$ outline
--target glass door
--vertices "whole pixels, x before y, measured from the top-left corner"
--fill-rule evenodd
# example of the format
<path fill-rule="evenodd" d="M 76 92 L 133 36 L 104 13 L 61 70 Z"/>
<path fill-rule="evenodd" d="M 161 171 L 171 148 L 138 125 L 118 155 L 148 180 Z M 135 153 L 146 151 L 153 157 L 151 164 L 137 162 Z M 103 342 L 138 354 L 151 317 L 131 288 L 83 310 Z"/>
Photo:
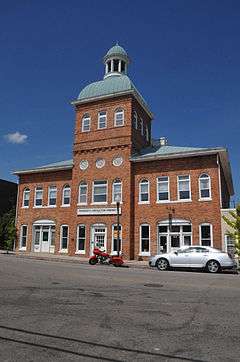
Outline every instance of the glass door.
<path fill-rule="evenodd" d="M 42 239 L 41 248 L 41 252 L 49 252 L 50 248 L 50 233 L 49 226 L 43 226 L 42 229 Z"/>
<path fill-rule="evenodd" d="M 93 252 L 93 248 L 96 247 L 100 248 L 102 250 L 106 250 L 106 227 L 104 226 L 94 226 L 92 230 L 93 230 L 92 232 L 93 234 L 92 235 L 91 250 L 92 248 L 91 252 Z"/>
<path fill-rule="evenodd" d="M 167 251 L 167 235 L 159 235 L 159 253 L 167 253 L 168 249 Z"/>

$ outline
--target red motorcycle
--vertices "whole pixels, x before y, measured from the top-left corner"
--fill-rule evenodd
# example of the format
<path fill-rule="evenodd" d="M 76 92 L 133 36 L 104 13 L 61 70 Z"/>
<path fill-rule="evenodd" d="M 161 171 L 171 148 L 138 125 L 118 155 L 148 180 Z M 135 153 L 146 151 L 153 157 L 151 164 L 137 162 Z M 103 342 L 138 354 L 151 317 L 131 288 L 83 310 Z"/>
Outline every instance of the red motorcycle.
<path fill-rule="evenodd" d="M 105 252 L 106 251 L 102 251 L 97 247 L 96 246 L 93 250 L 93 253 L 94 255 L 90 257 L 89 262 L 90 265 L 95 265 L 99 262 L 101 264 L 111 264 L 115 266 L 116 267 L 122 266 L 122 265 L 124 262 L 121 256 L 113 255 L 111 255 Z"/>

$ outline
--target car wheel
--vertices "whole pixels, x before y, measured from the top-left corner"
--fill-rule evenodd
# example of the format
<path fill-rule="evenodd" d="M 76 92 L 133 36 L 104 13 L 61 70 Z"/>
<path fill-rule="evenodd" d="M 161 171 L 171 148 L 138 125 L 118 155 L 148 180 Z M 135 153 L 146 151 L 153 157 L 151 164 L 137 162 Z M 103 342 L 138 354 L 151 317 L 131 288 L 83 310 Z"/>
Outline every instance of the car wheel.
<path fill-rule="evenodd" d="M 220 266 L 219 262 L 215 260 L 209 260 L 206 265 L 206 267 L 207 271 L 211 273 L 215 273 L 219 272 L 221 267 Z"/>
<path fill-rule="evenodd" d="M 158 258 L 156 265 L 158 269 L 158 270 L 163 271 L 168 269 L 169 267 L 169 262 L 164 258 L 160 258 L 159 260 Z"/>

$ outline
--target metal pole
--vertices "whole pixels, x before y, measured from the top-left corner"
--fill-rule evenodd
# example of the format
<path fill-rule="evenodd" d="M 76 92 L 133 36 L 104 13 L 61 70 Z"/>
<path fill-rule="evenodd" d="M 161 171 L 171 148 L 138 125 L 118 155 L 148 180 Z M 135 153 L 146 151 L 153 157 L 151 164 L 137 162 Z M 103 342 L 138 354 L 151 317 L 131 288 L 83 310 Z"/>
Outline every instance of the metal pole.
<path fill-rule="evenodd" d="M 119 207 L 120 203 L 118 201 L 117 204 L 117 254 L 119 258 L 120 252 L 120 237 L 119 233 L 120 235 L 119 230 Z"/>

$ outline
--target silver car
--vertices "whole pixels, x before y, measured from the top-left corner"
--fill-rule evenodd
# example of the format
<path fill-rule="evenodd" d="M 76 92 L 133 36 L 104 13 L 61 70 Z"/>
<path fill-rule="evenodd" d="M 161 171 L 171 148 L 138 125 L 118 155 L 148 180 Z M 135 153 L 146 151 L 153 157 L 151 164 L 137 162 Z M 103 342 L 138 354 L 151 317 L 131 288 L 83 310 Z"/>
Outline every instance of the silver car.
<path fill-rule="evenodd" d="M 157 255 L 150 258 L 149 262 L 149 266 L 156 267 L 160 270 L 166 270 L 171 267 L 176 268 L 201 268 L 206 270 L 211 273 L 216 273 L 223 269 L 230 269 L 234 268 L 236 264 L 234 260 L 229 256 L 229 254 L 220 250 L 205 246 L 186 246 L 174 251 L 167 253 Z"/>

